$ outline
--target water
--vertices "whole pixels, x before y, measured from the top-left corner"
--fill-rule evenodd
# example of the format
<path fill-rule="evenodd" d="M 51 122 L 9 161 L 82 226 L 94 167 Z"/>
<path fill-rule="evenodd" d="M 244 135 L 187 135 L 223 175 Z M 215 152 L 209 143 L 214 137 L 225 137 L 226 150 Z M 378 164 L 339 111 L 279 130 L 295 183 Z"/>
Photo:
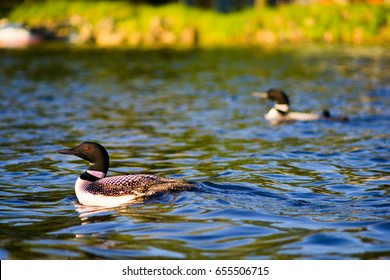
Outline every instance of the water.
<path fill-rule="evenodd" d="M 1 145 L 0 182 L 0 259 L 390 259 L 390 110 L 390 57 L 388 49 L 376 47 L 322 47 L 266 49 L 156 51 L 77 49 L 49 47 L 20 50 L 0 50 L 0 141 Z M 159 195 L 141 203 L 108 209 L 79 206 L 74 195 L 74 181 L 86 169 L 86 161 L 55 153 L 57 149 L 74 146 L 86 140 L 99 142 L 107 148 L 111 156 L 110 175 L 133 173 L 147 173 L 198 181 L 196 190 Z M 334 114 L 350 115 L 349 123 L 333 122 L 294 123 L 274 126 L 262 119 L 272 103 L 251 97 L 251 91 L 266 90 L 274 85 L 289 91 L 293 109 L 304 111 L 319 111 L 329 107 Z"/>

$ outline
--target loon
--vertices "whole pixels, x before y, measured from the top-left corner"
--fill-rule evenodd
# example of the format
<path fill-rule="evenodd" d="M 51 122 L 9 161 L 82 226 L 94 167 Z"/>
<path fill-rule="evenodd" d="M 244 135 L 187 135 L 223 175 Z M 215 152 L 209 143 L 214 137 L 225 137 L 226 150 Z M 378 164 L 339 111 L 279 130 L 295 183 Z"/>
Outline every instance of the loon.
<path fill-rule="evenodd" d="M 327 120 L 342 121 L 346 121 L 349 119 L 345 116 L 332 116 L 328 110 L 323 110 L 322 114 L 318 113 L 289 112 L 289 106 L 290 104 L 289 99 L 285 91 L 280 89 L 272 88 L 264 92 L 254 92 L 252 95 L 263 98 L 267 98 L 270 100 L 274 101 L 274 107 L 264 116 L 266 120 L 272 123 L 278 123 L 288 121 L 306 121 Z"/>
<path fill-rule="evenodd" d="M 63 149 L 56 151 L 62 154 L 74 155 L 88 161 L 89 165 L 88 169 L 76 180 L 75 187 L 76 195 L 81 205 L 96 206 L 113 207 L 128 203 L 140 198 L 144 198 L 152 195 L 169 191 L 186 190 L 192 188 L 196 184 L 179 179 L 174 179 L 145 174 L 139 174 L 105 177 L 108 171 L 109 165 L 109 155 L 105 148 L 100 144 L 93 142 L 84 142 L 76 147 L 67 149 Z"/>

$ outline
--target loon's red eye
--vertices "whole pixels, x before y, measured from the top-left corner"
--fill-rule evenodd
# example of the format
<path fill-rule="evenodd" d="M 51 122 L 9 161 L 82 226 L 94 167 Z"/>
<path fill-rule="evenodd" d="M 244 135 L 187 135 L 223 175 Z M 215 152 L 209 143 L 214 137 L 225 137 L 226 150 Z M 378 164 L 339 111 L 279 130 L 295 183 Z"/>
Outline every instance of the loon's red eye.
<path fill-rule="evenodd" d="M 88 147 L 85 147 L 85 151 L 88 152 L 91 150 L 90 146 L 86 146 Z"/>

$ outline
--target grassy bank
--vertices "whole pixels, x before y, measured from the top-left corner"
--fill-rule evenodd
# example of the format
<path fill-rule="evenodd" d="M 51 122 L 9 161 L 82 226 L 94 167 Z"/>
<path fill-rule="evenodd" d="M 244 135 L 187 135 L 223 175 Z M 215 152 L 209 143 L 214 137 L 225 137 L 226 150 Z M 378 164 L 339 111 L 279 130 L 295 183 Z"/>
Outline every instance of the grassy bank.
<path fill-rule="evenodd" d="M 13 21 L 23 22 L 32 27 L 43 27 L 58 36 L 66 37 L 72 34 L 73 41 L 81 44 L 88 43 L 103 45 L 156 46 L 222 46 L 255 45 L 290 43 L 322 43 L 371 44 L 390 44 L 390 6 L 362 5 L 350 5 L 346 6 L 332 5 L 328 6 L 318 5 L 299 6 L 295 5 L 272 8 L 251 9 L 229 14 L 220 14 L 214 11 L 197 9 L 175 4 L 158 7 L 144 6 L 134 6 L 124 2 L 117 2 L 101 1 L 92 3 L 79 1 L 50 1 L 36 4 L 23 4 L 12 11 L 8 17 Z"/>

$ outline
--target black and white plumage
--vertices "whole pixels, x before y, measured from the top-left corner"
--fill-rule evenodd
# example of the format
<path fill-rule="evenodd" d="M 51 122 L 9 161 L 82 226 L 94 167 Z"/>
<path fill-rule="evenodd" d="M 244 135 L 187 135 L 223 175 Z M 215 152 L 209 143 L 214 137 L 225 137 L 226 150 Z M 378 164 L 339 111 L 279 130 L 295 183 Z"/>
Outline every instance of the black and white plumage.
<path fill-rule="evenodd" d="M 329 111 L 325 110 L 321 113 L 314 113 L 292 112 L 289 111 L 290 102 L 286 92 L 280 89 L 271 88 L 265 92 L 254 92 L 253 95 L 257 97 L 266 98 L 270 100 L 274 101 L 274 107 L 264 116 L 266 120 L 274 124 L 289 121 L 308 121 L 327 120 L 342 121 L 346 121 L 349 119 L 345 116 L 331 116 Z"/>
<path fill-rule="evenodd" d="M 167 191 L 179 190 L 183 188 L 184 181 L 175 179 L 170 179 L 152 175 L 146 174 L 137 174 L 133 175 L 128 175 L 108 177 L 100 179 L 88 185 L 85 190 L 93 194 L 100 194 L 110 196 L 117 196 L 128 195 L 143 196 L 152 195 L 158 192 Z M 186 181 L 185 186 L 189 185 Z"/>
<path fill-rule="evenodd" d="M 146 174 L 138 174 L 108 177 L 105 177 L 108 171 L 109 165 L 109 156 L 105 148 L 100 144 L 93 142 L 85 142 L 74 148 L 58 150 L 59 153 L 64 154 L 74 155 L 86 160 L 89 162 L 89 167 L 77 180 L 75 186 L 76 195 L 80 203 L 84 205 L 113 207 L 131 202 L 133 200 L 164 192 L 182 190 L 187 190 L 192 188 L 195 184 L 179 179 L 166 178 L 158 176 Z"/>

